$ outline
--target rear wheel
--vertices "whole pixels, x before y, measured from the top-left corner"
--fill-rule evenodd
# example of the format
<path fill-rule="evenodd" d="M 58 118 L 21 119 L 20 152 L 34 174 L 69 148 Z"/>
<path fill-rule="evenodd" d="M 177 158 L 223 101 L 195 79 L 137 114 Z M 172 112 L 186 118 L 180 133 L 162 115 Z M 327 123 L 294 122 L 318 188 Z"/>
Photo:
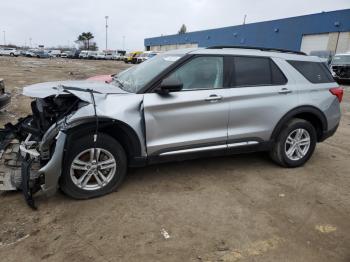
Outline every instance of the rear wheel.
<path fill-rule="evenodd" d="M 65 158 L 63 172 L 60 182 L 61 189 L 69 196 L 76 199 L 86 199 L 101 196 L 109 193 L 115 190 L 122 182 L 125 176 L 127 169 L 127 161 L 125 152 L 121 145 L 116 140 L 109 136 L 104 134 L 99 134 L 95 149 L 92 136 L 86 136 L 74 142 L 74 144 L 68 151 L 67 157 Z"/>
<path fill-rule="evenodd" d="M 270 153 L 271 158 L 277 163 L 282 166 L 287 167 L 297 167 L 301 166 L 307 162 L 313 154 L 317 141 L 317 136 L 316 131 L 313 125 L 305 120 L 296 118 L 291 120 L 283 127 L 274 144 L 273 148 Z"/>

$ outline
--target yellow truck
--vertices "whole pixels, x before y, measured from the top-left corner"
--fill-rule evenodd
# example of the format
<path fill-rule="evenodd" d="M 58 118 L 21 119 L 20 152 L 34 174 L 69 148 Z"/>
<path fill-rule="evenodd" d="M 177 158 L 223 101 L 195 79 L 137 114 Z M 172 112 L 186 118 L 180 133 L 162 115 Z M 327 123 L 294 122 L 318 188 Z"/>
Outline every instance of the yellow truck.
<path fill-rule="evenodd" d="M 135 52 L 131 52 L 125 56 L 124 61 L 126 63 L 132 63 L 133 61 L 133 59 L 134 57 L 139 55 L 143 53 L 142 51 L 133 51 Z"/>

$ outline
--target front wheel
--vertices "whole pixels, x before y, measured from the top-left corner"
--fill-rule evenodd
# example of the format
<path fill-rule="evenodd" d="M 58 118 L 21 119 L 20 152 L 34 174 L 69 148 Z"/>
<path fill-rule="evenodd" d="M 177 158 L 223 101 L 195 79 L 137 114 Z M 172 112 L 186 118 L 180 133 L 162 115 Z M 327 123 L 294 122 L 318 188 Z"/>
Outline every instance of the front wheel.
<path fill-rule="evenodd" d="M 122 146 L 116 140 L 109 136 L 104 134 L 99 134 L 96 144 L 96 149 L 93 140 L 93 136 L 86 136 L 78 140 L 74 141 L 74 145 L 69 148 L 67 155 L 65 158 L 62 176 L 60 180 L 60 186 L 63 192 L 69 196 L 76 199 L 87 199 L 101 196 L 114 191 L 122 182 L 126 174 L 127 168 L 127 160 L 125 152 Z"/>
<path fill-rule="evenodd" d="M 309 122 L 305 120 L 296 118 L 289 121 L 283 128 L 277 138 L 270 153 L 271 158 L 278 164 L 285 167 L 298 167 L 304 165 L 311 157 L 315 149 L 317 141 L 317 136 L 316 131 L 313 125 Z"/>

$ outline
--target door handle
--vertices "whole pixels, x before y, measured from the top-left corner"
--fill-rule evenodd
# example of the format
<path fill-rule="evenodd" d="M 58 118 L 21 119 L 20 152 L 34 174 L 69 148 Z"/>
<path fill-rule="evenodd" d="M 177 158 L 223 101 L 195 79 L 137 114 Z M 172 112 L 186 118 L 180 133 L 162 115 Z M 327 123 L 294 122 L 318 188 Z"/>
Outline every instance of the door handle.
<path fill-rule="evenodd" d="M 282 88 L 279 92 L 279 94 L 287 94 L 292 93 L 292 90 L 291 90 L 287 88 Z"/>
<path fill-rule="evenodd" d="M 205 101 L 210 102 L 216 102 L 223 99 L 223 98 L 224 97 L 220 96 L 214 94 L 212 95 L 211 95 L 205 99 Z"/>

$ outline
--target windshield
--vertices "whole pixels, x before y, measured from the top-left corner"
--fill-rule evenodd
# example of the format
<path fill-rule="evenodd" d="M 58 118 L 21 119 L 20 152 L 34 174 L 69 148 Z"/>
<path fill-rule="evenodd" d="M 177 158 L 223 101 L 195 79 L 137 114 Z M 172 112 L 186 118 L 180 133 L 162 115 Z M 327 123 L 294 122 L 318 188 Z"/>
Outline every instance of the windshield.
<path fill-rule="evenodd" d="M 335 56 L 334 57 L 332 61 L 332 64 L 350 64 L 350 55 L 337 55 Z"/>
<path fill-rule="evenodd" d="M 133 67 L 115 76 L 113 83 L 117 84 L 124 90 L 132 93 L 136 93 L 140 90 L 154 78 L 164 70 L 174 63 L 184 55 L 171 55 L 163 54 L 165 55 L 160 55 L 153 58 L 139 65 Z"/>

